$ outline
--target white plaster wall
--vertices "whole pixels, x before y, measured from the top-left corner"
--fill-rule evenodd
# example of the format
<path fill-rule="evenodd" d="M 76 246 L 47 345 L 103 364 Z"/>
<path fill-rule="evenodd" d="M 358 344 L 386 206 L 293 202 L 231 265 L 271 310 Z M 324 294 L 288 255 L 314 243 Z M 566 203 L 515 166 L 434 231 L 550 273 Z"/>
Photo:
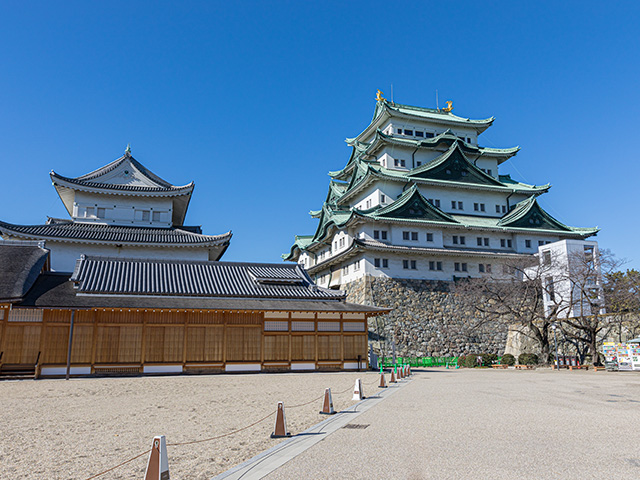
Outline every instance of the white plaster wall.
<path fill-rule="evenodd" d="M 105 195 L 83 192 L 76 192 L 74 204 L 74 219 L 80 222 L 122 225 L 129 226 L 149 226 L 166 227 L 171 225 L 173 201 L 169 198 L 155 197 L 144 197 L 120 195 Z M 149 221 L 142 221 L 142 210 L 148 210 L 149 212 L 160 212 L 160 221 L 153 222 L 153 214 L 150 213 Z M 106 218 L 96 218 L 97 208 L 106 208 Z M 95 216 L 85 217 L 86 207 L 93 207 Z"/>
<path fill-rule="evenodd" d="M 52 270 L 62 272 L 71 272 L 74 270 L 76 261 L 82 254 L 96 256 L 107 256 L 125 258 L 138 258 L 184 260 L 198 260 L 205 261 L 209 259 L 208 254 L 208 248 L 173 248 L 141 247 L 132 247 L 124 246 L 120 248 L 108 245 L 85 245 L 77 243 L 67 243 L 47 241 L 45 247 L 51 250 L 50 257 Z"/>

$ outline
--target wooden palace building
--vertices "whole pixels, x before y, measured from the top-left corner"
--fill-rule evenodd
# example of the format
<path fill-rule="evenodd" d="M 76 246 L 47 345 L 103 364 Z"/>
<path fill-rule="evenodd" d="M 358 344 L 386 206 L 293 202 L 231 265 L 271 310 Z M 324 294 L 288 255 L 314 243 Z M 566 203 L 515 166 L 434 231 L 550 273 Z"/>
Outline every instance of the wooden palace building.
<path fill-rule="evenodd" d="M 42 226 L 23 226 L 0 223 L 0 231 L 6 240 L 0 242 L 0 375 L 27 374 L 42 376 L 109 374 L 138 374 L 359 369 L 367 366 L 367 318 L 389 310 L 348 303 L 344 292 L 317 287 L 299 264 L 232 263 L 219 261 L 232 235 L 205 236 L 196 228 L 182 226 L 189 199 L 171 197 L 190 195 L 193 185 L 175 188 L 150 172 L 131 157 L 128 150 L 124 157 L 92 174 L 72 179 L 52 174 L 52 179 L 73 219 L 57 220 Z M 112 204 L 110 215 L 103 209 Z M 73 256 L 73 268 L 66 268 Z"/>

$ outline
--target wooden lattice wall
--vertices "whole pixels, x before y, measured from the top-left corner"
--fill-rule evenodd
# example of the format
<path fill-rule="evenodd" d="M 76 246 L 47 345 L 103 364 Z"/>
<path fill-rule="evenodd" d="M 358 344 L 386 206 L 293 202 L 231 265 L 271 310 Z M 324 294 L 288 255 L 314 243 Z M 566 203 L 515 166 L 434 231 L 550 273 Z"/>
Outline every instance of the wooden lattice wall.
<path fill-rule="evenodd" d="M 333 314 L 310 312 L 210 311 L 142 309 L 95 309 L 75 311 L 71 353 L 71 365 L 95 368 L 125 366 L 144 371 L 145 365 L 182 365 L 185 370 L 206 367 L 224 369 L 227 364 L 258 364 L 262 367 L 276 366 L 286 368 L 297 362 L 312 363 L 344 367 L 345 362 L 361 361 L 364 367 L 367 356 L 367 331 L 365 314 Z M 0 365 L 35 365 L 38 361 L 38 367 L 66 366 L 72 310 L 33 310 L 31 318 L 28 311 L 15 309 L 10 313 L 8 306 L 0 306 Z"/>

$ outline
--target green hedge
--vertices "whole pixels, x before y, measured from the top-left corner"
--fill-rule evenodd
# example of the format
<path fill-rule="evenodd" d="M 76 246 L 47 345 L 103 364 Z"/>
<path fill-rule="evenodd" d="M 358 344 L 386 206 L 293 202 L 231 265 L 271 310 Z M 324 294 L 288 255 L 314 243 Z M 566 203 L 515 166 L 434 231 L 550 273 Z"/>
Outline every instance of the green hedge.
<path fill-rule="evenodd" d="M 503 355 L 501 360 L 501 364 L 506 365 L 512 366 L 515 365 L 515 357 L 511 354 L 506 354 L 504 355 Z"/>
<path fill-rule="evenodd" d="M 538 363 L 538 357 L 536 354 L 522 353 L 518 358 L 518 363 L 522 365 L 537 365 Z"/>

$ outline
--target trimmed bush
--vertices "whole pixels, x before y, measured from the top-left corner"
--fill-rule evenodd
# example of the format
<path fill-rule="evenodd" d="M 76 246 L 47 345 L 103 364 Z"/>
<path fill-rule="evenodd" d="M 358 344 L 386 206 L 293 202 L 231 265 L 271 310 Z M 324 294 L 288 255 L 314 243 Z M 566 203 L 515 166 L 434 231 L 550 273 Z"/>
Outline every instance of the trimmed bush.
<path fill-rule="evenodd" d="M 472 355 L 467 355 L 465 358 L 465 366 L 469 368 L 474 368 L 478 366 L 477 358 L 482 356 L 481 355 L 475 354 L 470 354 Z"/>
<path fill-rule="evenodd" d="M 498 358 L 496 354 L 482 354 L 481 357 L 482 355 L 483 366 L 487 366 L 489 367 L 496 362 Z"/>
<path fill-rule="evenodd" d="M 506 354 L 502 356 L 501 363 L 503 365 L 507 365 L 511 366 L 515 365 L 515 357 L 511 354 Z"/>
<path fill-rule="evenodd" d="M 465 361 L 466 357 L 461 355 L 461 356 L 458 357 L 457 364 L 458 366 L 463 367 L 465 366 Z"/>
<path fill-rule="evenodd" d="M 537 365 L 538 363 L 538 356 L 535 354 L 522 353 L 518 358 L 518 363 L 522 365 Z"/>

